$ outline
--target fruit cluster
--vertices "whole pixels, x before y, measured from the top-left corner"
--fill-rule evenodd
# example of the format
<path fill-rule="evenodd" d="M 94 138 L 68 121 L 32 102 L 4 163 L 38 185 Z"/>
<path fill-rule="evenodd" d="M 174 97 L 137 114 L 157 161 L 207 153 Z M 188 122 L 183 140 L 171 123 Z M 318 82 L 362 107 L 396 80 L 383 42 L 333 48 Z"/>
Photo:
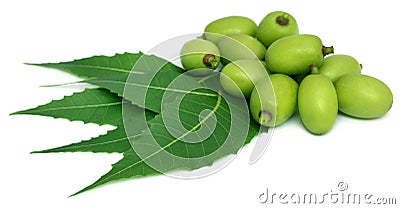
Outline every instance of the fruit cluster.
<path fill-rule="evenodd" d="M 359 118 L 376 118 L 385 114 L 390 110 L 393 100 L 393 94 L 387 85 L 375 78 L 361 74 L 362 65 L 352 56 L 342 54 L 332 55 L 334 51 L 333 47 L 326 47 L 318 36 L 309 34 L 299 34 L 298 24 L 293 16 L 286 12 L 280 11 L 275 11 L 266 15 L 258 25 L 252 20 L 246 17 L 238 16 L 230 16 L 215 20 L 206 26 L 203 36 L 185 43 L 181 49 L 181 63 L 185 70 L 192 71 L 195 76 L 207 75 L 214 70 L 221 70 L 220 80 L 222 88 L 231 95 L 244 97 L 249 100 L 249 106 L 252 117 L 262 125 L 272 127 L 277 126 L 288 120 L 298 109 L 303 124 L 313 134 L 323 134 L 329 131 L 333 126 L 339 111 L 348 115 Z"/>

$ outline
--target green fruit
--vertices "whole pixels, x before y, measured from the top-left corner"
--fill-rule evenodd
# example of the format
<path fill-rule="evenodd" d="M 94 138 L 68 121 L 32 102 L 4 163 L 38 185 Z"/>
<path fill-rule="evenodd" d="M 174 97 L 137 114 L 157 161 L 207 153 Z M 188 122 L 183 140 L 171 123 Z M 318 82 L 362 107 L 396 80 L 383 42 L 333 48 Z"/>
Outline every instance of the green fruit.
<path fill-rule="evenodd" d="M 268 14 L 263 18 L 258 27 L 256 34 L 257 39 L 267 47 L 268 47 L 275 41 L 279 39 L 287 36 L 299 34 L 299 31 L 297 23 L 294 17 L 288 13 L 281 11 L 275 11 Z"/>
<path fill-rule="evenodd" d="M 233 34 L 225 37 L 220 40 L 217 45 L 221 53 L 221 57 L 230 61 L 233 61 L 241 59 L 256 59 L 263 60 L 265 57 L 266 49 L 263 44 L 253 37 L 248 35 L 242 34 Z"/>
<path fill-rule="evenodd" d="M 214 21 L 208 24 L 205 28 L 205 34 L 206 39 L 211 41 L 216 44 L 217 44 L 220 39 L 224 36 L 232 34 L 244 34 L 252 36 L 255 36 L 256 31 L 257 27 L 256 23 L 252 20 L 246 17 L 240 16 L 230 16 L 222 18 L 221 18 Z"/>
<path fill-rule="evenodd" d="M 391 109 L 393 101 L 393 95 L 391 91 L 387 85 L 381 81 L 375 78 L 366 75 L 356 74 L 349 74 L 339 78 L 336 82 L 335 85 L 338 97 L 339 105 L 339 110 L 344 113 L 354 117 L 363 118 L 376 118 L 384 115 Z"/>
<path fill-rule="evenodd" d="M 297 99 L 298 85 L 293 79 L 286 75 L 282 74 L 274 74 L 270 75 L 270 79 L 271 83 L 263 81 L 258 82 L 252 92 L 250 99 L 250 109 L 253 119 L 260 123 L 260 124 L 264 126 L 274 127 L 280 125 L 291 117 L 296 110 L 297 103 Z"/>
<path fill-rule="evenodd" d="M 220 81 L 221 85 L 225 91 L 234 96 L 240 97 L 243 94 L 245 98 L 249 98 L 252 91 L 254 87 L 254 84 L 263 79 L 267 79 L 267 72 L 262 64 L 259 60 L 251 59 L 246 59 L 242 60 L 238 60 L 230 63 L 222 68 L 221 73 Z"/>
<path fill-rule="evenodd" d="M 333 47 L 324 47 L 320 38 L 314 35 L 304 34 L 299 35 L 294 35 L 285 37 L 278 40 L 271 44 L 267 51 L 265 56 L 265 60 L 267 64 L 268 69 L 273 73 L 281 73 L 291 75 L 299 74 L 309 72 L 310 65 L 314 65 L 319 66 L 322 64 L 324 56 L 329 53 L 333 53 Z"/>
<path fill-rule="evenodd" d="M 344 75 L 352 73 L 356 73 L 360 74 L 361 72 L 361 66 L 359 62 L 354 58 L 352 56 L 339 54 L 338 55 L 334 55 L 326 57 L 323 62 L 319 69 L 318 69 L 320 74 L 324 75 L 329 78 L 332 82 L 334 82 L 340 77 Z"/>
<path fill-rule="evenodd" d="M 299 87 L 298 98 L 298 107 L 300 116 L 302 121 L 305 126 L 311 133 L 318 134 L 323 134 L 329 131 L 333 126 L 335 122 L 337 116 L 338 110 L 338 101 L 334 85 L 328 78 L 322 75 L 318 74 L 311 74 L 304 78 L 301 83 Z"/>
<path fill-rule="evenodd" d="M 196 74 L 206 74 L 212 71 L 209 69 L 214 69 L 218 67 L 220 60 L 220 53 L 218 48 L 216 45 L 209 41 L 201 39 L 195 39 L 187 42 L 183 45 L 180 52 L 181 58 L 181 63 L 184 69 L 188 71 L 196 69 Z"/>

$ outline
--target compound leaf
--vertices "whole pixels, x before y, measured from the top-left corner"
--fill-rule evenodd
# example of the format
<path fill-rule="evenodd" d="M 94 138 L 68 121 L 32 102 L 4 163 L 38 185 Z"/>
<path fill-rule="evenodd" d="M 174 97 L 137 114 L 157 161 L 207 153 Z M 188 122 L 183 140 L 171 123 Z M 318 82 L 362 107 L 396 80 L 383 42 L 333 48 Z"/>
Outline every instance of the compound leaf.
<path fill-rule="evenodd" d="M 84 81 L 109 90 L 114 93 L 114 97 L 120 99 L 119 115 L 115 115 L 114 119 L 100 120 L 88 113 L 82 121 L 95 121 L 99 123 L 117 123 L 124 117 L 121 113 L 121 107 L 127 101 L 140 110 L 145 109 L 156 114 L 152 120 L 134 120 L 124 120 L 123 128 L 120 126 L 115 130 L 104 136 L 58 148 L 41 151 L 46 152 L 73 150 L 97 151 L 106 147 L 107 143 L 119 152 L 130 145 L 129 149 L 125 150 L 123 159 L 113 165 L 112 169 L 92 184 L 72 195 L 75 195 L 112 181 L 128 178 L 136 178 L 150 175 L 161 174 L 179 170 L 195 170 L 202 167 L 211 165 L 216 161 L 228 155 L 236 154 L 243 146 L 251 141 L 260 131 L 259 125 L 249 118 L 248 105 L 245 99 L 236 98 L 229 95 L 220 90 L 218 74 L 199 79 L 186 74 L 181 68 L 159 57 L 140 54 L 132 54 L 127 53 L 109 57 L 100 56 L 78 60 L 69 63 L 39 64 L 39 66 L 51 67 L 66 71 L 81 77 L 91 78 Z M 60 108 L 55 113 L 51 112 L 53 106 L 40 107 L 27 111 L 17 112 L 21 114 L 37 114 L 41 112 L 54 117 L 64 117 L 77 120 L 79 108 L 72 108 L 71 113 L 63 112 L 64 108 L 74 107 L 74 104 Z M 113 141 L 120 142 L 124 138 L 128 139 L 122 144 L 112 144 Z M 147 125 L 142 127 L 134 124 L 138 122 Z M 108 91 L 107 98 L 111 95 Z M 124 137 L 122 132 L 127 133 Z M 59 116 L 59 112 L 64 115 Z"/>
<path fill-rule="evenodd" d="M 199 82 L 196 78 L 180 73 L 181 69 L 168 64 L 152 66 L 151 57 L 143 64 L 149 68 L 146 73 L 131 77 L 124 81 L 117 77 L 96 79 L 88 81 L 109 89 L 123 96 L 134 104 L 159 113 L 152 120 L 148 121 L 148 127 L 139 135 L 131 141 L 132 149 L 127 151 L 121 161 L 116 163 L 110 171 L 95 182 L 73 195 L 84 192 L 103 184 L 123 178 L 137 178 L 150 175 L 166 173 L 178 170 L 195 170 L 202 167 L 211 165 L 216 161 L 226 156 L 237 153 L 243 146 L 251 141 L 260 131 L 259 125 L 249 118 L 248 105 L 245 99 L 236 98 L 225 93 L 218 88 L 218 75 Z M 129 123 L 124 125 L 129 128 Z M 153 68 L 157 72 L 152 72 Z"/>

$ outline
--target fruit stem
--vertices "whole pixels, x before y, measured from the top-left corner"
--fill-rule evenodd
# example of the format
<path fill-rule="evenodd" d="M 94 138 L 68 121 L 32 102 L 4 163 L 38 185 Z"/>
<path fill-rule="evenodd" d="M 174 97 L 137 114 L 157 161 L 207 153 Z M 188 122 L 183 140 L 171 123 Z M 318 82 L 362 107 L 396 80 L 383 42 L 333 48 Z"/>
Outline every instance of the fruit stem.
<path fill-rule="evenodd" d="M 265 110 L 261 110 L 258 115 L 259 115 L 259 122 L 260 124 L 265 126 L 269 122 L 272 120 L 272 115 L 269 111 Z"/>
<path fill-rule="evenodd" d="M 311 64 L 310 66 L 311 74 L 319 74 L 318 66 L 315 64 Z"/>
<path fill-rule="evenodd" d="M 323 46 L 322 51 L 324 57 L 327 55 L 334 53 L 334 47 L 332 46 L 329 47 Z"/>
<path fill-rule="evenodd" d="M 289 14 L 285 13 L 281 15 L 276 18 L 276 21 L 279 25 L 284 26 L 288 25 L 289 23 Z"/>
<path fill-rule="evenodd" d="M 211 54 L 207 54 L 203 57 L 203 61 L 204 65 L 206 65 L 208 67 L 212 68 L 216 68 L 218 65 L 219 64 L 217 60 L 216 59 L 215 55 Z"/>

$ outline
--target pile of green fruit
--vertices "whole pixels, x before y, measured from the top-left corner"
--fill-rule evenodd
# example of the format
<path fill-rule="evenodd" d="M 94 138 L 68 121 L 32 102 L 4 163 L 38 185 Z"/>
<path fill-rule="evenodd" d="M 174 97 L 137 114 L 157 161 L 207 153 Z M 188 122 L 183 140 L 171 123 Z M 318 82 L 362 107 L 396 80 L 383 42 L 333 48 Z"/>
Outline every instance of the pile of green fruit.
<path fill-rule="evenodd" d="M 323 134 L 329 131 L 333 126 L 339 111 L 347 115 L 359 118 L 377 118 L 387 113 L 392 106 L 393 96 L 388 86 L 376 78 L 361 74 L 362 65 L 352 56 L 342 54 L 332 55 L 334 51 L 333 47 L 325 47 L 318 36 L 309 34 L 299 34 L 298 24 L 293 16 L 286 12 L 276 11 L 270 13 L 264 17 L 258 26 L 254 21 L 246 17 L 238 16 L 230 16 L 215 20 L 206 26 L 203 36 L 185 43 L 181 49 L 181 61 L 183 68 L 197 76 L 204 76 L 216 71 L 221 71 L 220 80 L 222 88 L 231 95 L 238 96 L 244 96 L 249 102 L 249 106 L 252 117 L 262 125 L 272 127 L 278 126 L 286 121 L 298 110 L 303 124 L 313 134 Z"/>

